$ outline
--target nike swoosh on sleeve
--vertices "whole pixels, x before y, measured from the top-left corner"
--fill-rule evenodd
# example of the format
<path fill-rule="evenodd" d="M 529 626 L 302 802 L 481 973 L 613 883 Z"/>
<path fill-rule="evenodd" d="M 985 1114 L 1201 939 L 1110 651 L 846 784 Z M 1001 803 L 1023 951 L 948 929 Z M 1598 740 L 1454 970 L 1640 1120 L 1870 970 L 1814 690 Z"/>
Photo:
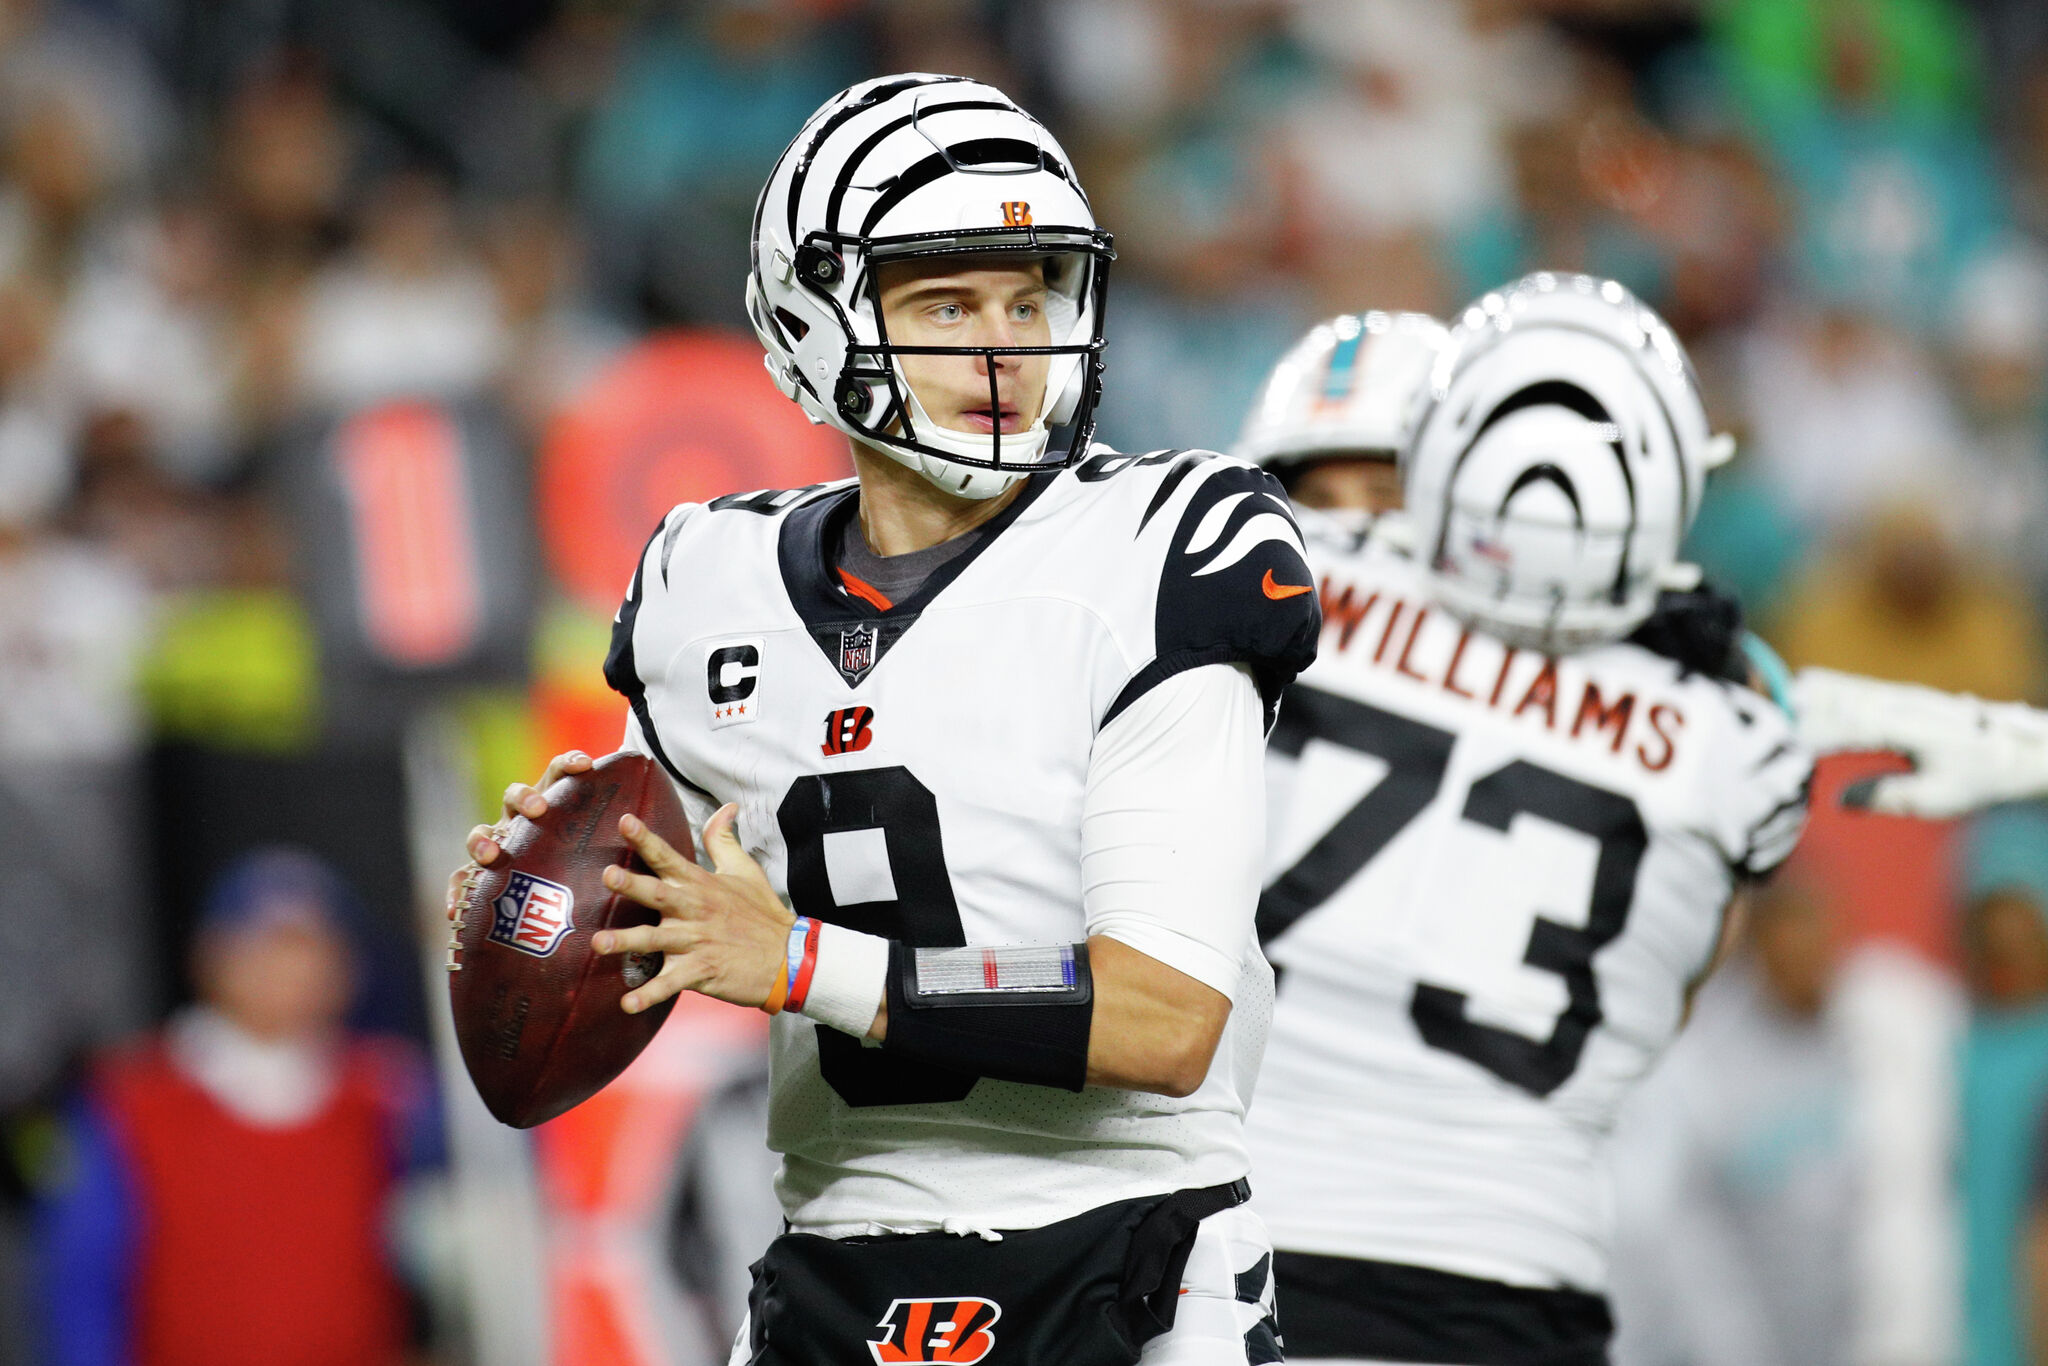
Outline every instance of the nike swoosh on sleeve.
<path fill-rule="evenodd" d="M 1278 584 L 1273 577 L 1272 572 L 1269 568 L 1264 575 L 1261 586 L 1266 597 L 1273 600 L 1283 600 L 1313 591 L 1311 585 Z"/>

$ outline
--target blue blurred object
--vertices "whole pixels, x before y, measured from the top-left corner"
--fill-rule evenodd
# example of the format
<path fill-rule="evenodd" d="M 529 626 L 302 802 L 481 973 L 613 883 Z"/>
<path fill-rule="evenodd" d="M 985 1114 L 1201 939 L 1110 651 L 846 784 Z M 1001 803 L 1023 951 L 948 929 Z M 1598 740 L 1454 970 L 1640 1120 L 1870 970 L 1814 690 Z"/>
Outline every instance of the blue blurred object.
<path fill-rule="evenodd" d="M 1993 891 L 2012 888 L 2023 890 L 2048 912 L 2048 806 L 2036 804 L 2015 804 L 1993 808 L 1972 820 L 1965 830 L 1962 863 L 1965 901 L 1973 901 Z"/>
<path fill-rule="evenodd" d="M 1999 235 L 2006 219 L 1987 144 L 1973 128 L 1819 108 L 1782 119 L 1764 132 L 1795 210 L 1795 265 L 1803 285 L 1814 297 L 1924 331 L 1942 319 L 1962 266 Z"/>
<path fill-rule="evenodd" d="M 198 929 L 202 935 L 230 934 L 265 928 L 281 922 L 313 923 L 352 939 L 360 932 L 362 912 L 355 894 L 332 868 L 312 853 L 288 846 L 269 846 L 247 853 L 230 865 L 211 885 L 201 910 Z"/>
<path fill-rule="evenodd" d="M 2022 1311 L 2016 1292 L 2016 1263 L 2023 1221 L 2029 1206 L 2044 1101 L 2048 1101 L 2048 1005 L 2015 1012 L 1977 1012 L 1968 1028 L 1961 1061 L 1959 1170 L 1963 1215 L 1965 1366 L 2024 1366 Z"/>
<path fill-rule="evenodd" d="M 1700 565 L 1707 580 L 1741 600 L 1746 620 L 1766 623 L 1779 606 L 1806 550 L 1806 534 L 1773 491 L 1760 480 L 1740 470 L 1715 475 L 1685 544 L 1685 556 Z"/>
<path fill-rule="evenodd" d="M 2013 1011 L 1975 1011 L 1965 1040 L 1960 1075 L 1961 1133 L 1959 1170 L 1963 1209 L 1966 1366 L 2025 1366 L 2024 1307 L 2017 1294 L 2017 1261 L 2023 1222 L 2033 1197 L 2044 1104 L 2048 1104 L 2048 1005 Z M 1996 808 L 1972 821 L 1965 833 L 1962 866 L 1967 901 L 1998 890 L 2022 890 L 2048 915 L 2048 809 L 2033 804 Z"/>

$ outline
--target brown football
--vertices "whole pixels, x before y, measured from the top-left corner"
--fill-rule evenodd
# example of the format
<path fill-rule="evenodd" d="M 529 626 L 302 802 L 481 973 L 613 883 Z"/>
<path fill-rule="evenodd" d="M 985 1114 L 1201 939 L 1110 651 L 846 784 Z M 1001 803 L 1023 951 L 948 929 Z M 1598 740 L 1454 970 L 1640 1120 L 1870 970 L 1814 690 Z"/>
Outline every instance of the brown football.
<path fill-rule="evenodd" d="M 634 813 L 687 858 L 693 857 L 687 819 L 673 787 L 657 763 L 644 756 L 620 752 L 599 760 L 588 772 L 563 777 L 544 792 L 550 808 L 538 822 L 515 817 L 495 863 L 481 871 L 461 903 L 449 973 L 455 1028 L 466 1067 L 492 1115 L 522 1129 L 558 1116 L 602 1089 L 639 1054 L 667 1018 L 674 999 L 637 1014 L 624 1013 L 619 999 L 659 971 L 661 955 L 597 955 L 590 940 L 601 929 L 656 923 L 656 913 L 603 886 L 602 872 L 613 864 L 648 871 L 617 830 L 620 815 Z"/>

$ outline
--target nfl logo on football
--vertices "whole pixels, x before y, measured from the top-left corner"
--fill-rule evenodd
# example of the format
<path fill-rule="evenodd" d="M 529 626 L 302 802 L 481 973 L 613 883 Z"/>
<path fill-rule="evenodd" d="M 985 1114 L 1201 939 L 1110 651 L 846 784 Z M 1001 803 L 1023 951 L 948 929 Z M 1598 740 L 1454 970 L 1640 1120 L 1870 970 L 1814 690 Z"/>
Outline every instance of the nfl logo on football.
<path fill-rule="evenodd" d="M 872 668 L 875 661 L 876 629 L 871 626 L 863 626 L 840 632 L 840 671 L 851 680 L 856 680 Z"/>
<path fill-rule="evenodd" d="M 546 957 L 554 951 L 573 924 L 573 892 L 566 886 L 519 871 L 512 872 L 505 891 L 494 903 L 494 919 L 488 937 L 491 941 L 536 957 Z"/>

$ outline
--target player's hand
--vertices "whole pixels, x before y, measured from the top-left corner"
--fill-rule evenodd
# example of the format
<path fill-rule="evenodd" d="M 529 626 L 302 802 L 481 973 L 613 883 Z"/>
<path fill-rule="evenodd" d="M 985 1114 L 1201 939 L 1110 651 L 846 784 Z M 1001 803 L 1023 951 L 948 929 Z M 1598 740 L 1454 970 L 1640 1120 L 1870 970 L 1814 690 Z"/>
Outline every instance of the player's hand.
<path fill-rule="evenodd" d="M 1800 736 L 1816 753 L 1887 749 L 1912 759 L 1914 771 L 1861 780 L 1844 791 L 1842 804 L 1855 809 L 1930 819 L 1949 819 L 1992 804 L 2048 796 L 2048 714 L 2017 703 L 1992 703 L 1970 696 L 1811 668 L 1800 672 L 1794 686 Z"/>
<path fill-rule="evenodd" d="M 640 1012 L 687 989 L 741 1006 L 760 1007 L 785 971 L 789 930 L 796 918 L 779 899 L 759 865 L 743 850 L 736 832 L 737 807 L 728 803 L 705 824 L 702 839 L 716 871 L 709 873 L 686 859 L 635 816 L 621 816 L 619 829 L 652 873 L 638 874 L 613 866 L 603 874 L 606 886 L 661 914 L 660 924 L 599 932 L 592 945 L 600 954 L 661 952 L 666 958 L 659 974 L 621 999 L 627 1013 Z"/>
<path fill-rule="evenodd" d="M 588 771 L 595 761 L 579 749 L 553 757 L 536 784 L 514 783 L 507 787 L 502 799 L 500 820 L 494 824 L 479 824 L 470 831 L 465 842 L 469 860 L 450 875 L 445 912 L 451 921 L 457 919 L 459 906 L 477 876 L 500 856 L 504 839 L 514 818 L 521 815 L 536 821 L 547 812 L 548 806 L 543 793 L 564 775 Z"/>

